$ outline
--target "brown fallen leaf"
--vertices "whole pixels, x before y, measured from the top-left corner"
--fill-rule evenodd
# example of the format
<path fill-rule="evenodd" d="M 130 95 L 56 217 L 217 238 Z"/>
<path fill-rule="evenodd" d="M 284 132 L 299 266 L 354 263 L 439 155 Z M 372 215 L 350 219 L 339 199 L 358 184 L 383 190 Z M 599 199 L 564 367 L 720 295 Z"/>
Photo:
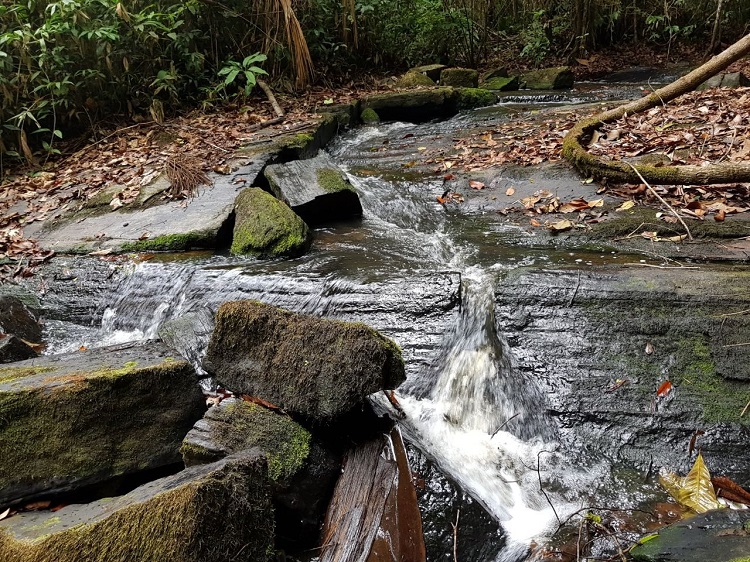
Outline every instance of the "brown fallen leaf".
<path fill-rule="evenodd" d="M 566 219 L 564 219 L 548 225 L 547 228 L 553 231 L 560 232 L 568 230 L 573 228 L 574 224 L 570 221 Z"/>
<path fill-rule="evenodd" d="M 724 210 L 722 209 L 717 212 L 714 216 L 714 220 L 717 222 L 723 222 L 725 219 L 726 214 Z"/>
<path fill-rule="evenodd" d="M 668 395 L 673 388 L 672 384 L 669 380 L 665 380 L 659 387 L 657 391 L 657 397 L 664 397 Z"/>
<path fill-rule="evenodd" d="M 506 191 L 505 193 L 507 196 L 511 196 L 515 194 L 515 190 L 513 187 L 509 187 Z"/>
<path fill-rule="evenodd" d="M 258 397 L 254 397 L 246 394 L 241 394 L 240 397 L 243 401 L 253 403 L 264 407 L 273 411 L 283 411 L 280 407 L 273 404 Z"/>
<path fill-rule="evenodd" d="M 716 491 L 717 497 L 722 497 L 728 500 L 746 505 L 750 505 L 750 493 L 736 483 L 732 480 L 726 477 L 713 477 L 711 481 Z"/>
<path fill-rule="evenodd" d="M 471 188 L 477 190 L 481 190 L 485 188 L 485 184 L 483 182 L 476 180 L 470 180 L 469 185 Z"/>

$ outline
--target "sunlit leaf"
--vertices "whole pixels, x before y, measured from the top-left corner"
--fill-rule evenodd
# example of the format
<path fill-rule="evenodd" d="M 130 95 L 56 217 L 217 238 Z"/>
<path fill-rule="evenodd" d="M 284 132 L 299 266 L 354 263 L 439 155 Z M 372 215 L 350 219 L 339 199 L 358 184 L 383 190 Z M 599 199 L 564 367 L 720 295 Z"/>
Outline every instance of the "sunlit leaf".
<path fill-rule="evenodd" d="M 716 496 L 709 472 L 700 453 L 699 453 L 693 466 L 686 477 L 680 477 L 672 473 L 661 474 L 659 478 L 660 482 L 671 496 L 681 504 L 698 513 L 703 513 L 707 511 L 721 507 Z"/>
<path fill-rule="evenodd" d="M 615 212 L 624 211 L 633 208 L 636 204 L 632 201 L 625 201 L 621 206 L 614 210 L 617 211 Z"/>
<path fill-rule="evenodd" d="M 552 223 L 547 226 L 550 230 L 557 231 L 565 231 L 573 228 L 574 224 L 570 221 L 566 219 Z"/>
<path fill-rule="evenodd" d="M 673 388 L 672 384 L 669 380 L 665 380 L 659 387 L 657 391 L 657 396 L 659 397 L 663 397 L 669 394 L 669 393 Z"/>
<path fill-rule="evenodd" d="M 509 187 L 505 192 L 506 196 L 511 196 L 515 194 L 515 190 L 513 187 Z"/>
<path fill-rule="evenodd" d="M 477 190 L 481 190 L 485 188 L 485 184 L 483 182 L 476 180 L 470 180 L 469 185 L 471 188 Z"/>

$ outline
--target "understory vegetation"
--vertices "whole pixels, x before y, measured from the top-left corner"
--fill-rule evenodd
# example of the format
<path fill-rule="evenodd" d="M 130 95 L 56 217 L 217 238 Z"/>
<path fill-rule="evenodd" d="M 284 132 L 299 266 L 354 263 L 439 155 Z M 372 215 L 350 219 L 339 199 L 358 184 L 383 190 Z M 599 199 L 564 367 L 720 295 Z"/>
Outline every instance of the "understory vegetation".
<path fill-rule="evenodd" d="M 476 67 L 497 58 L 517 54 L 525 65 L 538 65 L 550 58 L 572 62 L 599 48 L 626 43 L 649 43 L 668 50 L 677 43 L 702 45 L 708 55 L 747 32 L 750 4 L 736 0 L 259 0 L 250 2 L 246 0 L 6 0 L 0 7 L 0 158 L 33 158 L 35 153 L 55 154 L 60 139 L 71 132 L 84 131 L 106 116 L 129 115 L 157 121 L 181 108 L 208 107 L 230 100 L 240 101 L 249 96 L 259 77 L 269 72 L 276 86 L 293 92 L 318 81 L 351 78 L 368 71 L 396 70 L 419 64 L 438 62 Z"/>

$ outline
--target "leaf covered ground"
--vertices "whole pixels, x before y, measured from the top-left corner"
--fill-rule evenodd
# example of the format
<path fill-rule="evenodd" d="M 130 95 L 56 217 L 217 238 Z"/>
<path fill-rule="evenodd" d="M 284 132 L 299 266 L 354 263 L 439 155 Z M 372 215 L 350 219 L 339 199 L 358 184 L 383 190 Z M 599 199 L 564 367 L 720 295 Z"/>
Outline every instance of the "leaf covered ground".
<path fill-rule="evenodd" d="M 345 103 L 366 92 L 361 86 L 335 89 L 315 88 L 302 97 L 281 99 L 286 112 L 284 123 L 263 129 L 261 123 L 274 117 L 270 104 L 260 96 L 244 107 L 208 113 L 196 112 L 160 123 L 142 122 L 101 131 L 83 148 L 50 162 L 35 162 L 35 167 L 5 178 L 0 193 L 0 276 L 7 277 L 33 275 L 33 265 L 52 256 L 23 235 L 25 224 L 44 220 L 78 208 L 106 188 L 115 185 L 124 187 L 112 207 L 132 201 L 143 187 L 166 169 L 170 159 L 178 156 L 199 163 L 203 171 L 221 171 L 234 151 L 264 134 L 280 134 L 304 128 L 315 120 L 315 111 L 331 103 Z M 603 128 L 591 142 L 590 151 L 600 156 L 615 159 L 645 159 L 668 166 L 686 163 L 704 165 L 725 161 L 747 161 L 750 157 L 750 88 L 696 91 L 646 113 L 628 116 Z M 596 110 L 591 109 L 558 113 L 534 119 L 532 124 L 510 121 L 454 139 L 452 149 L 424 154 L 425 162 L 443 169 L 470 173 L 504 165 L 530 166 L 560 160 L 563 137 L 577 120 Z M 711 186 L 654 186 L 657 192 L 684 215 L 701 220 L 708 217 L 721 222 L 726 215 L 747 212 L 750 208 L 750 187 L 746 184 Z M 643 205 L 656 201 L 645 186 L 603 186 L 606 192 Z M 662 220 L 678 220 L 666 214 Z M 365 87 L 373 91 L 372 82 Z"/>

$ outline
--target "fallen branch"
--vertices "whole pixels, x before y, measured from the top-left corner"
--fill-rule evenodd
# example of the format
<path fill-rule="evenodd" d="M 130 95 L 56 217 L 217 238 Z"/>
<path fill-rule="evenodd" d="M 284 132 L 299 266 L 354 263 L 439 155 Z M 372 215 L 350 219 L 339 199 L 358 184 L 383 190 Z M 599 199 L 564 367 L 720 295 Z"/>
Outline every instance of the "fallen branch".
<path fill-rule="evenodd" d="M 284 118 L 284 112 L 280 106 L 274 95 L 272 91 L 266 82 L 260 79 L 258 79 L 256 83 L 263 90 L 272 106 L 277 117 L 278 118 Z"/>
<path fill-rule="evenodd" d="M 672 83 L 642 98 L 582 120 L 572 127 L 563 141 L 562 156 L 571 163 L 583 174 L 598 179 L 606 178 L 611 181 L 636 183 L 637 176 L 626 162 L 603 160 L 589 153 L 583 144 L 602 125 L 616 120 L 626 115 L 641 112 L 674 99 L 695 88 L 750 52 L 750 33 L 705 64 Z M 707 166 L 686 165 L 678 166 L 667 166 L 639 165 L 637 169 L 641 175 L 653 184 L 666 185 L 701 185 L 721 183 L 746 182 L 750 181 L 750 163 L 719 163 Z"/>
<path fill-rule="evenodd" d="M 453 552 L 454 562 L 458 562 L 457 553 L 457 532 L 459 520 L 460 512 L 458 508 L 456 516 L 456 522 L 451 524 L 453 528 Z"/>

